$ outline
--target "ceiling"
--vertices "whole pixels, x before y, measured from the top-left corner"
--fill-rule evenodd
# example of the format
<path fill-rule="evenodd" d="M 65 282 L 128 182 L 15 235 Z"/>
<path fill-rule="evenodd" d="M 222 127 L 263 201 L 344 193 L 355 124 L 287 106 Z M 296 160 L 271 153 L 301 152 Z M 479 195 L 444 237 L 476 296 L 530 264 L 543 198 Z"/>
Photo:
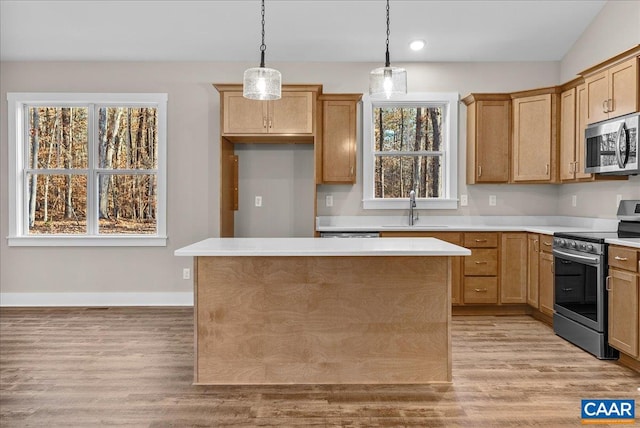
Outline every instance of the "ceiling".
<path fill-rule="evenodd" d="M 260 1 L 254 0 L 216 1 L 88 0 L 0 0 L 0 60 L 166 61 L 240 61 L 259 62 L 260 28 Z M 390 49 L 392 62 L 443 61 L 557 61 L 563 57 L 605 4 L 605 0 L 559 0 L 443 1 L 393 0 L 390 5 L 391 23 Z M 267 62 L 347 61 L 364 62 L 383 62 L 385 45 L 385 3 L 381 0 L 266 0 L 266 28 Z M 412 39 L 424 39 L 428 43 L 422 52 L 412 52 L 407 45 Z"/>

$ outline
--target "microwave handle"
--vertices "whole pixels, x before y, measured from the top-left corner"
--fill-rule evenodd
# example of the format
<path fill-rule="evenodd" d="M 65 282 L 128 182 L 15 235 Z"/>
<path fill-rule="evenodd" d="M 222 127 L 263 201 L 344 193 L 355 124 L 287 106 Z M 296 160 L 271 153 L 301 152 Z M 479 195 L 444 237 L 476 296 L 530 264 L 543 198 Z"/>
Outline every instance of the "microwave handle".
<path fill-rule="evenodd" d="M 616 137 L 615 144 L 615 150 L 617 163 L 620 168 L 625 168 L 624 162 L 622 158 L 621 149 L 620 143 L 623 136 L 626 138 L 626 135 L 624 131 L 625 122 L 622 121 L 619 126 Z M 625 142 L 625 151 L 626 149 L 626 140 Z"/>

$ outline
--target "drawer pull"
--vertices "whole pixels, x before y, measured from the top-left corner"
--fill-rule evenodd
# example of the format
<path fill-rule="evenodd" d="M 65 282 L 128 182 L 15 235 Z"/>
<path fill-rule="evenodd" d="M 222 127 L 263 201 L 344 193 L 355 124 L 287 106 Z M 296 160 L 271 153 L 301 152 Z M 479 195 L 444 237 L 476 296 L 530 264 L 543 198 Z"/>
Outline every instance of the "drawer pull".
<path fill-rule="evenodd" d="M 626 257 L 615 256 L 614 259 L 620 261 L 626 261 L 629 259 Z"/>
<path fill-rule="evenodd" d="M 474 291 L 477 292 L 488 292 L 488 289 L 486 288 L 475 288 Z"/>
<path fill-rule="evenodd" d="M 562 291 L 565 292 L 569 292 L 573 291 L 573 288 L 562 288 Z"/>
<path fill-rule="evenodd" d="M 480 264 L 486 264 L 489 262 L 485 261 L 475 261 L 475 264 L 479 265 Z"/>
<path fill-rule="evenodd" d="M 487 239 L 475 239 L 475 242 L 479 243 L 482 242 L 487 242 Z"/>
<path fill-rule="evenodd" d="M 553 244 L 549 242 L 543 242 L 543 245 L 547 246 L 551 246 Z"/>
<path fill-rule="evenodd" d="M 606 291 L 611 291 L 610 280 L 611 280 L 611 276 L 607 276 L 606 279 L 605 283 L 605 287 Z"/>

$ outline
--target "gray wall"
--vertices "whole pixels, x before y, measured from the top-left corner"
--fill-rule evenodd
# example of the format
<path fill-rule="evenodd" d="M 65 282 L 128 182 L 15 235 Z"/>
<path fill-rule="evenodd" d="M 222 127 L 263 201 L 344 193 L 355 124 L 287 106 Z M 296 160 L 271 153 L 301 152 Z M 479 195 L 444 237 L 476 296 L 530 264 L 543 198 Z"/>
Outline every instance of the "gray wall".
<path fill-rule="evenodd" d="M 190 293 L 193 281 L 181 279 L 182 267 L 191 267 L 191 260 L 172 256 L 175 249 L 204 238 L 219 235 L 219 99 L 212 82 L 239 82 L 247 63 L 193 63 L 187 62 L 153 63 L 2 62 L 0 66 L 0 129 L 4 130 L 0 135 L 0 237 L 8 235 L 7 148 L 7 92 L 165 92 L 169 94 L 168 113 L 168 246 L 164 248 L 122 248 L 8 247 L 4 239 L 0 240 L 0 292 L 5 293 L 110 293 L 125 296 L 136 293 Z M 465 185 L 464 168 L 465 163 L 466 109 L 460 106 L 460 123 L 459 194 L 469 194 L 469 206 L 459 210 L 431 212 L 435 215 L 565 214 L 604 217 L 615 216 L 615 204 L 609 201 L 618 193 L 626 197 L 638 197 L 639 178 L 623 183 L 599 183 L 580 185 Z M 534 63 L 407 63 L 410 91 L 454 91 L 464 95 L 469 92 L 514 91 L 561 83 L 561 73 L 573 73 L 574 63 L 584 62 L 595 63 L 605 58 L 579 41 L 569 56 L 580 57 L 581 61 Z M 297 219 L 292 231 L 305 230 L 313 219 L 298 219 L 296 196 L 313 194 L 312 181 L 299 167 L 310 163 L 309 149 L 283 148 L 265 154 L 248 147 L 240 152 L 242 165 L 257 162 L 268 171 L 272 169 L 268 163 L 259 161 L 265 156 L 280 156 L 278 162 L 288 163 L 290 170 L 286 173 L 300 182 L 284 191 L 270 194 L 261 181 L 243 173 L 253 169 L 241 167 L 241 204 L 252 203 L 253 196 L 263 194 L 265 205 L 262 211 L 238 215 L 238 226 L 243 233 L 256 233 L 253 227 L 271 220 L 266 205 L 286 206 L 286 216 Z M 282 72 L 285 83 L 323 83 L 325 92 L 366 92 L 368 83 L 368 71 L 380 64 L 362 63 L 273 63 Z M 361 171 L 356 186 L 321 186 L 319 215 L 361 214 Z M 589 32 L 585 37 L 604 28 L 626 27 L 637 22 L 627 10 L 609 2 Z M 639 42 L 632 34 L 609 49 L 617 53 Z M 578 209 L 566 208 L 566 201 L 574 191 L 578 194 Z M 335 206 L 330 210 L 324 207 L 324 193 L 334 194 Z M 488 197 L 491 193 L 497 196 L 498 206 L 489 208 Z M 388 211 L 365 214 L 395 214 Z M 305 201 L 303 207 L 313 206 Z"/>

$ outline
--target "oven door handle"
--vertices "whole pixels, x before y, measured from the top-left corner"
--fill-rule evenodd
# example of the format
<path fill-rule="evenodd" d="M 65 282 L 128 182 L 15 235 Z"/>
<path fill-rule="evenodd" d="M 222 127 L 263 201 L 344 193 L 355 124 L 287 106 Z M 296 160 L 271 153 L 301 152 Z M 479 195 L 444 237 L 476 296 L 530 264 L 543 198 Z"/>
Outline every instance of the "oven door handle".
<path fill-rule="evenodd" d="M 598 265 L 600 260 L 599 261 L 599 257 L 588 257 L 572 254 L 566 253 L 556 249 L 552 251 L 553 254 L 566 259 L 580 263 L 583 262 L 587 262 L 593 265 Z"/>

